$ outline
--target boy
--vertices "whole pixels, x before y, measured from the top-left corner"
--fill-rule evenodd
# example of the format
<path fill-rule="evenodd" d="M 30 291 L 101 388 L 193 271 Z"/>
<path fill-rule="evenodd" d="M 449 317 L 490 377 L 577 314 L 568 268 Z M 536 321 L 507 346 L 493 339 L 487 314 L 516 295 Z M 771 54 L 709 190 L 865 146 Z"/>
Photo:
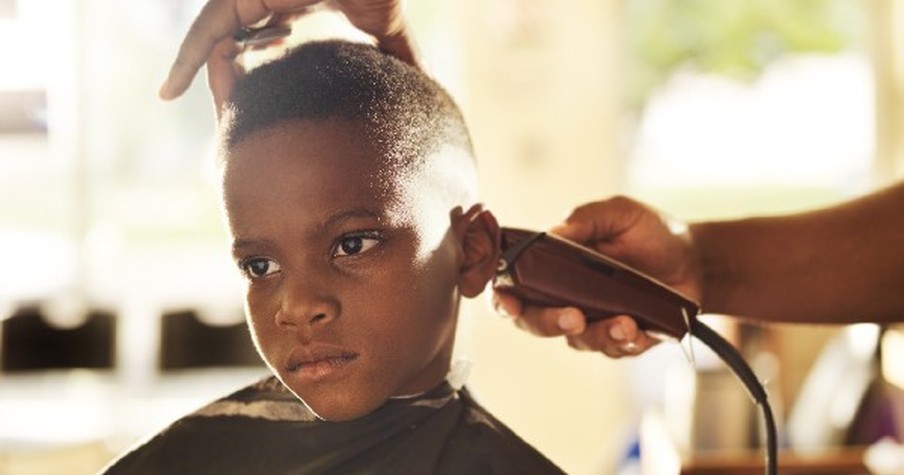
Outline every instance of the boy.
<path fill-rule="evenodd" d="M 303 45 L 282 58 L 253 70 L 236 88 L 225 109 L 221 129 L 224 204 L 237 265 L 247 279 L 246 310 L 256 348 L 276 376 L 245 388 L 186 417 L 115 463 L 107 473 L 532 473 L 562 472 L 478 405 L 467 392 L 447 383 L 460 296 L 476 297 L 493 275 L 497 258 L 497 225 L 492 215 L 476 204 L 476 181 L 470 139 L 459 110 L 440 86 L 415 69 L 368 46 L 341 42 L 322 42 Z"/>

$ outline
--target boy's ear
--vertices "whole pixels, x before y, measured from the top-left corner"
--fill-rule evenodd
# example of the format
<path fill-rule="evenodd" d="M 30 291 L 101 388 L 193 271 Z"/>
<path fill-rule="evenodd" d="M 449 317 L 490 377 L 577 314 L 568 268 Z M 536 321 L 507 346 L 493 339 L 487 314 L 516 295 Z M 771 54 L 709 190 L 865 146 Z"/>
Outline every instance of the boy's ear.
<path fill-rule="evenodd" d="M 491 212 L 483 209 L 482 205 L 478 204 L 470 208 L 467 212 L 463 212 L 458 207 L 453 213 L 453 228 L 459 239 L 461 250 L 459 263 L 458 286 L 459 290 L 463 296 L 470 298 L 478 296 L 492 278 L 495 272 L 499 255 L 499 225 Z"/>

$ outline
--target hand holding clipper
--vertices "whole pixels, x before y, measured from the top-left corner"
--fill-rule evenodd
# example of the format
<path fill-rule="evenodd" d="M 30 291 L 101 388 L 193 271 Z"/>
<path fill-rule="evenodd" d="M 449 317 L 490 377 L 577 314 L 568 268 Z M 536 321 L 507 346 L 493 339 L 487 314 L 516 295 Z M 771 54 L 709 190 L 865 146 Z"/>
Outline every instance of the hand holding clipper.
<path fill-rule="evenodd" d="M 680 339 L 686 334 L 699 311 L 697 303 L 651 277 L 593 250 L 550 234 L 503 227 L 501 234 L 501 258 L 493 287 L 518 297 L 528 304 L 550 307 L 576 306 L 592 321 L 619 315 L 629 315 L 635 318 L 641 328 L 656 335 Z"/>

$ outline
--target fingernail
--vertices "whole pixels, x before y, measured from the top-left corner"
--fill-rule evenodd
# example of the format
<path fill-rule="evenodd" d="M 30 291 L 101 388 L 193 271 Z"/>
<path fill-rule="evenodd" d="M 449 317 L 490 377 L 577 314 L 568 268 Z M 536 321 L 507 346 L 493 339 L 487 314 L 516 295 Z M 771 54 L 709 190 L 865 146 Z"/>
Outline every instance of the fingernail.
<path fill-rule="evenodd" d="M 169 92 L 170 87 L 168 78 L 166 79 L 165 79 L 158 91 L 158 96 L 163 99 L 169 99 Z"/>
<path fill-rule="evenodd" d="M 491 294 L 490 302 L 493 309 L 500 317 L 507 318 L 511 316 L 501 304 L 500 300 L 496 296 L 495 294 Z"/>
<path fill-rule="evenodd" d="M 619 348 L 623 351 L 629 353 L 633 353 L 637 351 L 639 347 L 636 343 L 632 342 L 629 342 L 622 345 Z"/>
<path fill-rule="evenodd" d="M 563 229 L 567 229 L 568 225 L 566 224 L 560 224 L 550 228 L 549 232 L 556 234 L 559 234 Z"/>
<path fill-rule="evenodd" d="M 553 234 L 560 235 L 568 235 L 568 231 L 573 227 L 570 223 L 565 223 L 554 226 L 548 231 Z"/>
<path fill-rule="evenodd" d="M 566 311 L 559 316 L 557 320 L 557 324 L 560 329 L 567 333 L 570 333 L 579 330 L 582 324 L 582 319 L 575 311 Z"/>
<path fill-rule="evenodd" d="M 609 328 L 609 335 L 612 339 L 617 341 L 621 341 L 626 339 L 626 335 L 624 331 L 620 325 L 614 325 Z"/>

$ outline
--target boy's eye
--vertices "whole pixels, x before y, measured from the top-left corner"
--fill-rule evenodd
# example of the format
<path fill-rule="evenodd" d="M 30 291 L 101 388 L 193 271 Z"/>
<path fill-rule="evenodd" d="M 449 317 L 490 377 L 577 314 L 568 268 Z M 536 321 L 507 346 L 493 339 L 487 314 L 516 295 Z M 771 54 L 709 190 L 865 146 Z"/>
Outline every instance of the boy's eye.
<path fill-rule="evenodd" d="M 252 258 L 244 261 L 239 265 L 243 273 L 248 277 L 252 279 L 262 278 L 280 271 L 281 269 L 280 265 L 274 260 L 267 258 Z"/>
<path fill-rule="evenodd" d="M 350 256 L 365 252 L 381 242 L 379 235 L 372 233 L 365 233 L 343 236 L 337 242 L 332 253 L 334 257 Z"/>

